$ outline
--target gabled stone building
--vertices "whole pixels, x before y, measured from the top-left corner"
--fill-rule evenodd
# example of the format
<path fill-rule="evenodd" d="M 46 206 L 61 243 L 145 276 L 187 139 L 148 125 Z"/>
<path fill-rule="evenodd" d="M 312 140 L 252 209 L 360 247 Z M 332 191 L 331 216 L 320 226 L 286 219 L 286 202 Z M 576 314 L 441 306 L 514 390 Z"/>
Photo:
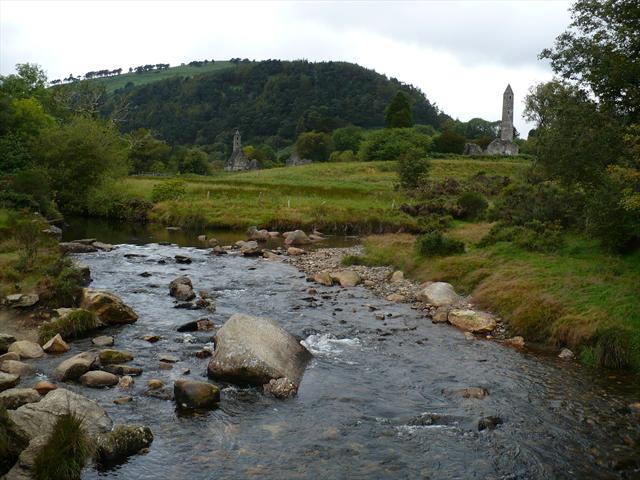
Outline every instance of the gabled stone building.
<path fill-rule="evenodd" d="M 233 140 L 233 150 L 231 155 L 227 161 L 226 161 L 224 169 L 227 171 L 237 171 L 254 170 L 259 168 L 258 162 L 255 159 L 251 160 L 244 155 L 241 143 L 241 136 L 239 130 L 236 129 Z"/>

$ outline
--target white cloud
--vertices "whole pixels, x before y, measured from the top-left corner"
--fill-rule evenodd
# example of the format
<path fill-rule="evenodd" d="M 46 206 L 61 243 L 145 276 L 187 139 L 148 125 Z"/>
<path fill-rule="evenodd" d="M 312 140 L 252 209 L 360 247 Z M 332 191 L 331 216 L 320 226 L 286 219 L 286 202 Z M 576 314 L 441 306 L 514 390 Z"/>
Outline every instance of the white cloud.
<path fill-rule="evenodd" d="M 516 95 L 516 127 L 525 134 L 529 127 L 519 116 L 522 100 L 529 86 L 552 77 L 548 66 L 536 59 L 537 53 L 552 42 L 568 23 L 567 2 L 512 1 L 452 2 L 295 2 L 111 1 L 18 1 L 0 0 L 0 73 L 11 73 L 15 63 L 34 62 L 41 64 L 52 79 L 102 68 L 125 68 L 147 63 L 170 63 L 174 65 L 195 59 L 266 58 L 351 61 L 419 87 L 445 112 L 462 120 L 478 117 L 494 119 L 500 118 L 502 90 L 510 82 Z"/>

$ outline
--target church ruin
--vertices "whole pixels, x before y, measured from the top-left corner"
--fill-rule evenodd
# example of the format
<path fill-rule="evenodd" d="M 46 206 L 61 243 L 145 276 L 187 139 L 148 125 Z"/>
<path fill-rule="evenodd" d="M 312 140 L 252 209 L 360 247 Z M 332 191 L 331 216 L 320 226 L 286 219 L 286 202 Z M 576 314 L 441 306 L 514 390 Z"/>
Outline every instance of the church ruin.
<path fill-rule="evenodd" d="M 514 95 L 512 89 L 509 84 L 503 93 L 503 102 L 501 128 L 501 137 L 492 141 L 487 147 L 486 152 L 489 155 L 517 155 L 519 151 L 518 145 L 513 142 L 514 135 L 513 118 Z"/>
<path fill-rule="evenodd" d="M 237 171 L 254 170 L 259 168 L 257 161 L 255 159 L 251 160 L 247 158 L 243 151 L 241 141 L 241 136 L 239 130 L 236 129 L 233 140 L 233 150 L 231 155 L 227 161 L 226 161 L 224 169 L 227 171 Z"/>

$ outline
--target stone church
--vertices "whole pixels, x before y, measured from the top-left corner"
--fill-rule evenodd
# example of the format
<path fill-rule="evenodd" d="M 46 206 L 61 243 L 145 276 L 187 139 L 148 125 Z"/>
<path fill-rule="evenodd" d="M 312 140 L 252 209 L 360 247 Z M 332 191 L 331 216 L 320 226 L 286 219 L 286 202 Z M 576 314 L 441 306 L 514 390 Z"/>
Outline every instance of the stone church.
<path fill-rule="evenodd" d="M 255 160 L 249 160 L 244 153 L 242 148 L 240 132 L 236 129 L 233 140 L 233 150 L 231 155 L 227 161 L 226 161 L 224 169 L 227 171 L 236 171 L 255 170 L 259 168 L 258 162 Z"/>
<path fill-rule="evenodd" d="M 486 150 L 486 154 L 491 155 L 517 155 L 519 151 L 518 145 L 513 142 L 513 135 L 514 131 L 513 124 L 514 96 L 512 88 L 509 84 L 503 94 L 502 120 L 501 123 L 501 137 L 492 141 L 488 146 Z"/>

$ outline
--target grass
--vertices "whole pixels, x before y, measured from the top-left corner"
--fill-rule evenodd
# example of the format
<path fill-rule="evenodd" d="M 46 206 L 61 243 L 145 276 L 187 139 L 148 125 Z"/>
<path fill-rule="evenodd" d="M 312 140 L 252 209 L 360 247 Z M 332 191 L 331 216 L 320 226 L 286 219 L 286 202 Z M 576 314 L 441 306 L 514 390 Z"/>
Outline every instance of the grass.
<path fill-rule="evenodd" d="M 79 338 L 101 326 L 101 324 L 94 312 L 82 309 L 78 309 L 58 319 L 43 324 L 38 328 L 39 343 L 44 344 L 56 335 L 59 334 L 66 340 Z"/>
<path fill-rule="evenodd" d="M 34 477 L 39 480 L 67 480 L 80 479 L 82 470 L 90 457 L 93 451 L 90 441 L 82 425 L 82 418 L 70 413 L 59 416 L 46 443 L 36 456 L 34 464 Z"/>
<path fill-rule="evenodd" d="M 339 233 L 374 233 L 408 231 L 416 231 L 418 226 L 415 219 L 398 210 L 398 206 L 408 200 L 404 193 L 396 189 L 396 162 L 354 162 L 350 163 L 321 163 L 289 168 L 279 168 L 235 174 L 224 172 L 205 177 L 192 176 L 186 178 L 187 195 L 179 200 L 157 203 L 151 212 L 151 220 L 162 224 L 196 228 L 246 228 L 253 225 L 271 229 L 316 228 Z M 447 177 L 465 178 L 482 171 L 492 175 L 514 176 L 523 171 L 529 163 L 522 160 L 478 160 L 461 157 L 432 160 L 431 178 L 438 181 Z M 153 177 L 130 177 L 123 186 L 129 194 L 150 201 L 153 186 L 164 180 Z"/>
<path fill-rule="evenodd" d="M 107 93 L 111 93 L 116 90 L 124 87 L 130 82 L 137 86 L 143 85 L 175 77 L 191 77 L 196 75 L 217 72 L 233 68 L 236 65 L 228 61 L 215 61 L 215 63 L 204 65 L 199 67 L 186 65 L 171 67 L 168 69 L 155 72 L 135 73 L 124 73 L 118 76 L 115 76 L 93 79 L 89 81 L 102 84 L 105 86 Z"/>
<path fill-rule="evenodd" d="M 474 301 L 482 307 L 497 313 L 507 320 L 514 335 L 522 335 L 530 341 L 542 342 L 560 346 L 566 345 L 579 352 L 581 359 L 607 367 L 630 367 L 640 370 L 640 297 L 637 292 L 640 281 L 640 253 L 626 256 L 609 255 L 593 241 L 581 236 L 568 235 L 565 246 L 555 254 L 532 253 L 505 242 L 483 248 L 474 247 L 474 243 L 490 226 L 485 223 L 472 224 L 459 222 L 448 235 L 467 242 L 467 251 L 463 254 L 433 259 L 423 259 L 415 254 L 413 235 L 403 234 L 368 237 L 365 242 L 365 253 L 364 263 L 393 265 L 419 281 L 444 281 L 452 283 L 459 291 L 472 295 Z"/>

